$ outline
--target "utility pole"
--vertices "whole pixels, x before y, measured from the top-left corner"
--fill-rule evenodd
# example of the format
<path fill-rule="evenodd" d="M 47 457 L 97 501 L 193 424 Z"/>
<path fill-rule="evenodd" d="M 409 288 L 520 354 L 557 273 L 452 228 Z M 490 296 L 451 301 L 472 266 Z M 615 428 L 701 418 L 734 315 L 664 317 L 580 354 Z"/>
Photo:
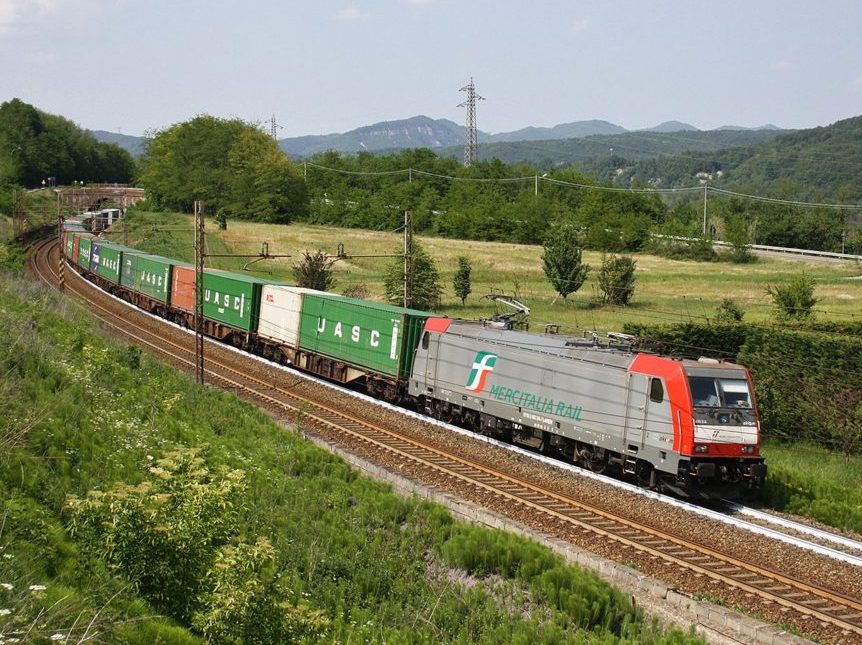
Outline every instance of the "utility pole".
<path fill-rule="evenodd" d="M 707 230 L 707 201 L 708 181 L 704 185 L 703 210 L 703 234 L 706 238 Z"/>
<path fill-rule="evenodd" d="M 203 278 L 205 253 L 204 242 L 204 205 L 202 201 L 196 200 L 194 204 L 195 226 L 195 305 L 194 322 L 196 338 L 196 383 L 204 384 L 204 346 L 203 323 Z"/>
<path fill-rule="evenodd" d="M 467 91 L 467 100 L 458 105 L 458 107 L 467 107 L 466 130 L 466 139 L 464 153 L 464 159 L 463 166 L 468 167 L 478 159 L 477 127 L 476 124 L 476 101 L 485 99 L 477 94 L 476 95 L 475 86 L 471 76 L 469 83 L 458 91 Z"/>
<path fill-rule="evenodd" d="M 413 274 L 413 254 L 412 231 L 412 211 L 405 209 L 404 216 L 405 220 L 404 225 L 404 291 L 403 306 L 408 309 L 412 304 Z"/>
<path fill-rule="evenodd" d="M 59 246 L 60 250 L 58 271 L 59 277 L 59 290 L 64 292 L 65 284 L 64 270 L 65 264 L 65 253 L 66 251 L 64 243 L 63 228 L 63 224 L 64 218 L 59 213 L 59 208 L 58 211 L 58 230 Z"/>
<path fill-rule="evenodd" d="M 24 204 L 24 194 L 23 190 L 17 189 L 13 189 L 12 196 L 12 210 L 13 232 L 13 238 L 17 239 L 24 233 L 24 223 L 26 211 Z"/>

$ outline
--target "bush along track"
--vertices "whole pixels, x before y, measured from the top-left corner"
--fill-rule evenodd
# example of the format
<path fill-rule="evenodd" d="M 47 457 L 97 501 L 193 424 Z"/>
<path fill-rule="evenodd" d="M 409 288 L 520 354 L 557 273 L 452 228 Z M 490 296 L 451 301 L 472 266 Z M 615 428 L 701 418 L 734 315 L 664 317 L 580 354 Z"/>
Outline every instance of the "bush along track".
<path fill-rule="evenodd" d="M 195 386 L 189 379 L 155 363 L 135 349 L 110 343 L 91 331 L 93 323 L 63 300 L 4 272 L 0 277 L 0 405 L 6 412 L 0 420 L 0 639 L 5 641 L 100 640 L 127 643 L 342 641 L 481 642 L 698 642 L 697 637 L 649 623 L 628 598 L 595 576 L 568 565 L 537 544 L 498 531 L 455 523 L 441 507 L 393 495 L 386 486 L 359 476 L 341 461 L 271 423 L 263 413 L 225 393 Z"/>
<path fill-rule="evenodd" d="M 762 502 L 777 509 L 803 514 L 841 529 L 862 532 L 862 482 L 859 478 L 862 443 L 862 332 L 858 323 L 811 322 L 789 326 L 748 325 L 739 323 L 710 325 L 690 323 L 668 326 L 628 325 L 625 330 L 647 340 L 646 347 L 681 356 L 705 356 L 737 362 L 749 367 L 754 382 L 764 437 L 769 439 L 765 451 L 770 470 L 761 498 Z"/>

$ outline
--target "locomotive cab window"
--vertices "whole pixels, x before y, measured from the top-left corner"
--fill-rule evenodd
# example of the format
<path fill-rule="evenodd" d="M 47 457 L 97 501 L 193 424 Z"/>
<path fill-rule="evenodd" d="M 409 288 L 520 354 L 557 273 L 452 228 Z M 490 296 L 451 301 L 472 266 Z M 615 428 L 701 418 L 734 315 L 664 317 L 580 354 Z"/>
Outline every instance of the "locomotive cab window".
<path fill-rule="evenodd" d="M 743 379 L 718 379 L 721 392 L 726 406 L 733 407 L 752 408 L 752 403 L 747 381 Z"/>
<path fill-rule="evenodd" d="M 652 402 L 659 403 L 663 402 L 664 398 L 664 390 L 663 385 L 660 379 L 656 378 L 652 378 L 650 384 L 650 399 Z"/>
<path fill-rule="evenodd" d="M 429 346 L 429 336 L 430 338 L 429 332 L 425 331 L 422 337 L 421 346 L 423 350 L 427 350 Z"/>
<path fill-rule="evenodd" d="M 692 395 L 692 402 L 695 407 L 729 407 L 752 408 L 752 400 L 747 381 L 743 379 L 717 378 L 708 377 L 690 376 L 689 383 Z"/>

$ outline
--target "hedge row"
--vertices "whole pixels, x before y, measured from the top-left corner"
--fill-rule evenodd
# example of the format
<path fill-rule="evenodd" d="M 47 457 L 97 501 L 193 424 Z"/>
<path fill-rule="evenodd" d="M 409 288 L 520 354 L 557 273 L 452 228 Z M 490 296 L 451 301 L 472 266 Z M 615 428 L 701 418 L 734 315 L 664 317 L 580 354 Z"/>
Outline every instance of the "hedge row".
<path fill-rule="evenodd" d="M 665 326 L 628 325 L 625 330 L 643 339 L 641 348 L 682 358 L 712 357 L 739 363 L 750 369 L 755 386 L 764 436 L 785 440 L 805 440 L 827 448 L 851 454 L 862 451 L 862 338 L 853 324 L 793 328 L 746 324 L 685 324 Z"/>

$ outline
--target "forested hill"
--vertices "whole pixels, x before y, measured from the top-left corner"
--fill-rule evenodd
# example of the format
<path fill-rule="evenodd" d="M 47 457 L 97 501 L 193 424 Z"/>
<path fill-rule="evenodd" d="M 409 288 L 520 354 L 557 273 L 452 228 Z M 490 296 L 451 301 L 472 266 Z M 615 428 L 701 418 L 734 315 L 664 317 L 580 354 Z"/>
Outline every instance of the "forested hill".
<path fill-rule="evenodd" d="M 862 115 L 826 126 L 780 134 L 755 145 L 706 153 L 694 152 L 655 158 L 618 166 L 616 174 L 606 164 L 593 168 L 599 179 L 629 185 L 634 182 L 662 187 L 695 186 L 707 177 L 712 185 L 782 198 L 848 203 L 862 200 L 862 184 L 858 181 L 862 168 Z M 708 173 L 698 178 L 697 173 Z"/>
<path fill-rule="evenodd" d="M 74 181 L 130 183 L 134 170 L 134 163 L 130 154 L 118 145 L 100 142 L 91 134 L 65 118 L 47 113 L 17 98 L 0 104 L 0 190 L 16 185 L 32 188 L 42 186 L 46 183 L 70 184 Z"/>
<path fill-rule="evenodd" d="M 667 155 L 676 155 L 691 151 L 715 151 L 759 143 L 776 137 L 779 131 L 764 129 L 760 130 L 736 130 L 686 131 L 668 132 L 647 130 L 556 140 L 479 143 L 479 158 L 484 160 L 497 159 L 509 164 L 529 163 L 545 170 L 571 165 L 583 173 L 599 176 L 638 160 Z M 457 158 L 463 155 L 463 145 L 441 149 L 438 154 Z"/>

